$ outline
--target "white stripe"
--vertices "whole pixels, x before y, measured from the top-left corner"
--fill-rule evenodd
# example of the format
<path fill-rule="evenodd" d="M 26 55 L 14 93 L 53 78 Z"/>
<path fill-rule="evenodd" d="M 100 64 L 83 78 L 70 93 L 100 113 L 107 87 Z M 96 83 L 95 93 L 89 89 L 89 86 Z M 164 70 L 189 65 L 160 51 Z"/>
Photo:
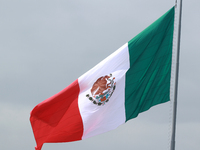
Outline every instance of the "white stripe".
<path fill-rule="evenodd" d="M 116 128 L 125 122 L 125 110 L 124 106 L 125 92 L 125 74 L 129 67 L 129 60 L 128 43 L 124 45 L 97 65 L 93 68 L 87 72 L 78 79 L 80 88 L 80 93 L 78 102 L 79 108 L 83 123 L 84 131 L 82 139 L 86 138 L 103 133 Z M 99 77 L 103 76 L 111 74 L 115 77 L 114 81 L 116 82 L 116 88 L 113 93 L 108 102 L 106 102 L 104 106 L 99 106 L 92 103 L 86 95 L 91 93 L 90 91 L 93 85 Z"/>

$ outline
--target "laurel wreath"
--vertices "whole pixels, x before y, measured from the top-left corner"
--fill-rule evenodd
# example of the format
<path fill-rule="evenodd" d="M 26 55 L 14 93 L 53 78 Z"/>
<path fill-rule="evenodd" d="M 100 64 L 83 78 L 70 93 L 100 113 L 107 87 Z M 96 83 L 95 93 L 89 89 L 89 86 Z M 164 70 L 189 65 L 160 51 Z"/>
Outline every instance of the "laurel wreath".
<path fill-rule="evenodd" d="M 109 101 L 109 99 L 112 95 L 114 91 L 116 86 L 115 87 L 114 85 L 113 90 L 110 95 L 109 97 L 106 101 L 100 102 L 102 101 L 96 102 L 95 99 L 88 94 L 85 96 L 88 97 L 89 100 L 93 102 L 93 104 L 100 106 L 103 105 Z"/>

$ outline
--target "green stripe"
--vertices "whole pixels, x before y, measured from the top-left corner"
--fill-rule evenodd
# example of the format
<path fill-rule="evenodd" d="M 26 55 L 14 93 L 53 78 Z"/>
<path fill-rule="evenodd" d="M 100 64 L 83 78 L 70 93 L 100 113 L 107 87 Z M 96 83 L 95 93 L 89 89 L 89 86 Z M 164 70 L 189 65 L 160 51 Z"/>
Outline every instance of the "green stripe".
<path fill-rule="evenodd" d="M 171 70 L 172 48 L 173 41 L 174 19 L 174 6 L 166 13 L 156 21 L 135 37 L 131 40 L 128 43 L 130 62 L 130 69 L 126 72 L 125 95 L 126 122 L 127 120 L 137 117 L 139 113 L 147 110 L 151 107 L 158 104 L 166 102 L 170 100 L 170 82 Z"/>

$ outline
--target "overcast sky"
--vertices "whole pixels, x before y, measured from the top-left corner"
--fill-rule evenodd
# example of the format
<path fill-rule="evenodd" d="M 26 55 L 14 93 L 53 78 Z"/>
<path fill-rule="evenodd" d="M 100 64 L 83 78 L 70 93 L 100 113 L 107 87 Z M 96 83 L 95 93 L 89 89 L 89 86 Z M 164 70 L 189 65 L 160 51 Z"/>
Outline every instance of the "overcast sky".
<path fill-rule="evenodd" d="M 63 89 L 80 76 L 106 57 L 135 36 L 171 8 L 174 4 L 174 0 L 84 0 L 0 0 L 0 68 L 1 72 L 0 77 L 0 150 L 33 150 L 36 145 L 29 120 L 31 110 L 39 103 Z M 182 28 L 178 102 L 177 124 L 176 141 L 176 150 L 200 150 L 200 144 L 200 51 L 200 0 L 183 0 Z M 116 129 L 107 133 L 77 142 L 52 144 L 44 144 L 43 150 L 100 150 L 104 149 L 119 150 L 169 150 L 169 146 L 171 134 L 171 120 L 172 104 L 169 102 L 154 107 Z"/>

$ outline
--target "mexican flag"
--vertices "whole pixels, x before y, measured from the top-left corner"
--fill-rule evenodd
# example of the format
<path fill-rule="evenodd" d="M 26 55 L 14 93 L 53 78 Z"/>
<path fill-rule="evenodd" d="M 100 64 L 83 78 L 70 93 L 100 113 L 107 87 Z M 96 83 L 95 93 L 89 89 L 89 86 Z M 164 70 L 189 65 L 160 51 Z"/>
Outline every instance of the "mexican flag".
<path fill-rule="evenodd" d="M 67 142 L 80 140 L 94 136 L 114 129 L 131 119 L 137 117 L 139 113 L 143 112 L 155 105 L 166 102 L 170 100 L 170 89 L 172 58 L 173 33 L 174 27 L 174 7 L 173 7 L 156 21 L 139 34 L 102 61 L 90 70 L 84 74 L 60 92 L 37 105 L 31 112 L 30 120 L 37 145 L 35 150 L 41 150 L 43 143 Z"/>

